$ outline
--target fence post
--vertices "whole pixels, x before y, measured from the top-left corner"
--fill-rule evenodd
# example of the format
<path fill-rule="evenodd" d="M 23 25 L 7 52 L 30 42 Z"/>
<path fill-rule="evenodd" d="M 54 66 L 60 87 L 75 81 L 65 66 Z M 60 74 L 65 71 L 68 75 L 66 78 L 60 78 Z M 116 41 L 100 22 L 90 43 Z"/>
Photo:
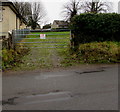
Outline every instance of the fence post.
<path fill-rule="evenodd" d="M 10 32 L 8 32 L 8 48 L 9 50 L 12 49 L 12 36 Z"/>
<path fill-rule="evenodd" d="M 12 48 L 15 49 L 15 32 L 17 31 L 13 30 L 12 31 Z"/>
<path fill-rule="evenodd" d="M 74 48 L 74 35 L 71 29 L 70 32 L 70 47 L 73 48 Z"/>

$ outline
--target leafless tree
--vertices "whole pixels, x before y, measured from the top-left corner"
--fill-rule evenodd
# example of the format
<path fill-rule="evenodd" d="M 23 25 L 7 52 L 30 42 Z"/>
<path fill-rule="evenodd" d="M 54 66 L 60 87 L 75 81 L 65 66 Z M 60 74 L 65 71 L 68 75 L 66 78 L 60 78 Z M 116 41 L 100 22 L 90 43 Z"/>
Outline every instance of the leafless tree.
<path fill-rule="evenodd" d="M 71 20 L 74 16 L 78 14 L 81 9 L 80 2 L 80 0 L 71 0 L 71 1 L 67 3 L 63 6 L 64 10 L 61 12 L 65 14 L 65 18 L 67 21 L 71 21 Z"/>
<path fill-rule="evenodd" d="M 109 2 L 101 2 L 103 1 L 99 2 L 101 1 L 97 2 L 95 2 L 91 1 L 93 2 L 87 1 L 85 2 L 83 2 L 81 7 L 82 7 L 83 12 L 94 13 L 106 13 L 112 11 L 110 9 L 112 8 L 112 4 Z"/>
<path fill-rule="evenodd" d="M 45 10 L 44 10 L 42 5 L 39 1 L 39 4 L 38 2 L 34 2 L 33 4 L 32 2 L 32 14 L 31 19 L 30 23 L 31 21 L 30 25 L 31 24 L 33 29 L 34 29 L 38 26 L 39 26 L 38 22 L 39 24 L 46 15 Z"/>
<path fill-rule="evenodd" d="M 23 18 L 27 21 L 28 21 L 28 15 L 32 15 L 31 4 L 32 3 L 26 2 L 20 2 L 14 1 L 16 2 L 13 2 L 19 12 Z"/>
<path fill-rule="evenodd" d="M 87 13 L 85 12 L 90 13 L 106 13 L 111 11 L 112 5 L 110 2 L 102 2 L 103 1 L 101 0 L 101 2 L 97 2 L 93 2 L 93 0 L 91 0 L 91 2 L 87 0 L 72 0 L 70 1 L 66 4 L 65 4 L 63 8 L 65 9 L 61 12 L 65 15 L 65 19 L 68 21 L 71 21 L 72 17 L 73 17 L 78 14 L 83 13 Z"/>
<path fill-rule="evenodd" d="M 37 28 L 35 27 L 40 27 L 40 25 L 39 24 L 46 15 L 45 10 L 44 10 L 42 5 L 41 2 L 19 2 L 15 1 L 14 4 L 23 18 L 27 21 L 29 27 L 30 25 L 32 28 L 33 29 Z"/>

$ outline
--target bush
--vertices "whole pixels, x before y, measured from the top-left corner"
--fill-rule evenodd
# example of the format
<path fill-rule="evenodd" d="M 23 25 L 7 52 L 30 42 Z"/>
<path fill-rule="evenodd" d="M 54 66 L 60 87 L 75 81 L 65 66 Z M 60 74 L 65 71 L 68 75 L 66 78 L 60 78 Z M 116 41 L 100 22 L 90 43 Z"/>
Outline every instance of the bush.
<path fill-rule="evenodd" d="M 78 47 L 78 51 L 77 52 L 73 52 L 75 51 L 68 49 L 70 50 L 63 51 L 62 53 L 64 57 L 64 59 L 61 63 L 64 65 L 68 65 L 81 64 L 95 64 L 99 63 L 97 64 L 106 63 L 104 64 L 111 63 L 120 63 L 120 42 L 115 42 L 107 41 L 105 42 L 94 42 L 82 44 Z"/>
<path fill-rule="evenodd" d="M 119 46 L 117 42 L 98 42 L 100 43 L 96 42 L 92 42 L 92 43 L 81 44 L 79 47 L 79 49 L 77 53 L 76 53 L 79 60 L 85 63 L 116 63 L 120 62 L 120 51 L 119 53 L 120 45 Z"/>
<path fill-rule="evenodd" d="M 15 66 L 19 63 L 21 62 L 21 58 L 28 53 L 29 49 L 25 49 L 21 48 L 22 49 L 15 49 L 17 50 L 9 49 L 11 50 L 5 49 L 4 48 L 0 54 L 2 57 L 2 69 L 4 70 L 9 68 L 9 69 L 13 67 L 14 66 Z"/>
<path fill-rule="evenodd" d="M 113 13 L 107 14 L 92 14 L 88 13 L 90 14 L 81 14 L 77 16 L 74 17 L 71 23 L 71 29 L 73 34 L 75 38 L 73 40 L 77 45 L 81 43 L 87 43 L 97 41 L 97 42 L 110 41 L 119 41 L 120 39 L 119 40 L 120 32 L 120 14 Z"/>

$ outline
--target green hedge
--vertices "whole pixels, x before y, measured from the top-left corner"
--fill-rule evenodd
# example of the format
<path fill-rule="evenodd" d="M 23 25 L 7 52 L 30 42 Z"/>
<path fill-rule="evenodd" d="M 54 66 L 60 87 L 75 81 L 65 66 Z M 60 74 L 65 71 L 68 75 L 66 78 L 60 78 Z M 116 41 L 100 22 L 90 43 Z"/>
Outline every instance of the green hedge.
<path fill-rule="evenodd" d="M 72 20 L 71 24 L 71 28 L 72 34 L 73 34 L 75 38 L 72 40 L 74 41 L 76 45 L 81 43 L 85 43 L 97 41 L 97 42 L 101 41 L 99 42 L 108 41 L 120 41 L 120 14 L 113 13 L 105 14 L 96 14 L 84 13 L 86 14 L 81 14 L 77 16 L 75 16 Z"/>

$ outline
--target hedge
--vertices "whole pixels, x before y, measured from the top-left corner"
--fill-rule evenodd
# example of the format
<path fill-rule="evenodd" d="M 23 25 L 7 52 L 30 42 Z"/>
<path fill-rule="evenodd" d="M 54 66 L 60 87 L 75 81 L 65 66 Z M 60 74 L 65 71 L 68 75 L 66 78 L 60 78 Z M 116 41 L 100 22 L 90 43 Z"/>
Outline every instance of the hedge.
<path fill-rule="evenodd" d="M 120 41 L 120 14 L 112 13 L 104 13 L 98 14 L 84 13 L 86 14 L 82 14 L 75 16 L 72 20 L 71 24 L 70 28 L 71 26 L 71 31 L 74 36 L 74 38 L 72 38 L 72 42 L 73 41 L 75 45 L 77 45 L 81 43 L 86 43 L 93 42 L 97 41 L 95 42 L 112 41 Z"/>

